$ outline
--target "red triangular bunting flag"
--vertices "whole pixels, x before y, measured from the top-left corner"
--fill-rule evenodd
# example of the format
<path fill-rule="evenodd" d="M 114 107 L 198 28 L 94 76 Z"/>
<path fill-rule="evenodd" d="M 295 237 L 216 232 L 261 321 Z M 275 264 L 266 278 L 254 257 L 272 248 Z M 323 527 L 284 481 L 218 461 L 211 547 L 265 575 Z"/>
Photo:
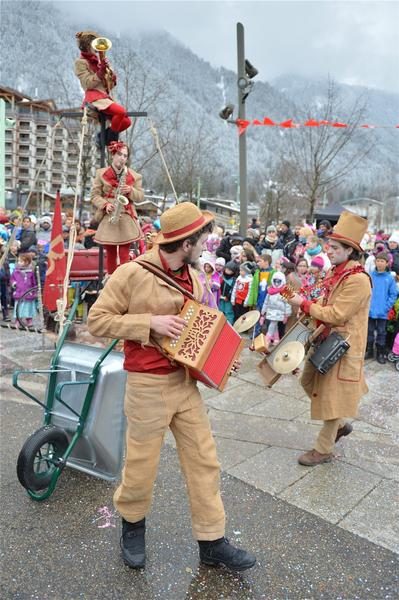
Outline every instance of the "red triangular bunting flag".
<path fill-rule="evenodd" d="M 285 121 L 278 124 L 282 127 L 287 128 L 292 128 L 296 127 L 296 126 L 293 121 L 293 119 L 290 119 Z"/>
<path fill-rule="evenodd" d="M 312 127 L 316 127 L 320 126 L 320 122 L 313 119 L 309 119 L 308 121 L 304 123 L 304 126 Z"/>
<path fill-rule="evenodd" d="M 332 123 L 332 127 L 339 128 L 344 128 L 348 127 L 348 125 L 344 123 L 336 122 L 334 123 Z"/>
<path fill-rule="evenodd" d="M 56 300 L 62 297 L 62 288 L 66 272 L 66 259 L 64 245 L 64 241 L 62 235 L 62 229 L 61 206 L 60 193 L 57 191 L 55 205 L 52 232 L 50 245 L 50 249 L 48 255 L 48 265 L 44 287 L 43 296 L 43 305 L 50 311 L 54 311 L 57 309 Z"/>
<path fill-rule="evenodd" d="M 252 125 L 256 125 L 257 126 L 265 124 L 257 119 L 255 119 L 252 121 Z"/>
<path fill-rule="evenodd" d="M 236 123 L 238 127 L 238 131 L 239 135 L 241 135 L 245 132 L 246 128 L 250 125 L 250 121 L 241 119 L 237 119 L 236 122 Z"/>
<path fill-rule="evenodd" d="M 263 121 L 263 125 L 268 126 L 273 126 L 277 124 L 274 121 L 267 117 L 265 117 Z"/>

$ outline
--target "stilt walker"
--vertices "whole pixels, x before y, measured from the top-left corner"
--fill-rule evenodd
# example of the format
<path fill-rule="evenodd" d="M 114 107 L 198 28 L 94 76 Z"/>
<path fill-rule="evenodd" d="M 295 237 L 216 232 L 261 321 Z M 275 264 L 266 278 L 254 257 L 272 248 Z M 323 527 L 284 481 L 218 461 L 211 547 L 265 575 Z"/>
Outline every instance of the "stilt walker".
<path fill-rule="evenodd" d="M 83 31 L 76 33 L 77 44 L 81 52 L 80 56 L 75 62 L 75 72 L 85 93 L 83 105 L 88 104 L 104 115 L 110 120 L 110 127 L 106 129 L 105 145 L 118 140 L 118 134 L 130 127 L 131 121 L 125 108 L 114 101 L 110 94 L 116 84 L 117 78 L 104 52 L 111 47 L 111 42 L 105 38 L 99 38 L 98 34 L 92 31 Z"/>

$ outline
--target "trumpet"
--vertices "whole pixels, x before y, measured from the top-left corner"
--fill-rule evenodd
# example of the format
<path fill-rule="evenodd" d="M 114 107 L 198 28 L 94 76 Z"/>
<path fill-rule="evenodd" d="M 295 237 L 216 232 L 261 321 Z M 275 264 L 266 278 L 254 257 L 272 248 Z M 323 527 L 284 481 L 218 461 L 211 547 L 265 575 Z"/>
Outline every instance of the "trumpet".
<path fill-rule="evenodd" d="M 91 42 L 91 46 L 94 51 L 98 53 L 100 61 L 104 62 L 105 57 L 105 53 L 112 48 L 112 42 L 108 38 L 102 37 L 98 37 Z M 104 77 L 104 82 L 107 93 L 114 87 L 113 74 L 112 69 L 107 65 L 105 70 Z"/>

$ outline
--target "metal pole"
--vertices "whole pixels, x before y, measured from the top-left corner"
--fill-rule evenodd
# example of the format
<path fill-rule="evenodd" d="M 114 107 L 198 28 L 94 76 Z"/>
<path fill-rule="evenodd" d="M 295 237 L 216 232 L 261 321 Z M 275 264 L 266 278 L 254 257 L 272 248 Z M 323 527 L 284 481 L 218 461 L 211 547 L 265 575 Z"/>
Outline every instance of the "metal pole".
<path fill-rule="evenodd" d="M 197 183 L 197 207 L 200 208 L 200 199 L 201 181 L 199 177 L 198 176 Z"/>
<path fill-rule="evenodd" d="M 106 122 L 106 118 L 104 114 L 100 113 L 99 118 L 101 128 L 100 133 L 100 164 L 101 168 L 105 167 L 105 161 L 106 163 L 105 154 L 105 140 Z M 101 287 L 104 276 L 104 250 L 103 245 L 99 244 L 99 267 L 98 286 Z"/>
<path fill-rule="evenodd" d="M 239 137 L 239 186 L 240 208 L 240 234 L 245 237 L 247 231 L 248 211 L 247 188 L 247 162 L 246 139 L 246 130 Z M 245 79 L 246 75 L 245 70 L 244 28 L 241 23 L 237 23 L 237 71 L 238 81 Z M 245 120 L 246 116 L 245 105 L 245 92 L 238 84 L 238 118 Z"/>
<path fill-rule="evenodd" d="M 2 99 L 0 99 L 0 207 L 5 207 L 5 101 Z"/>

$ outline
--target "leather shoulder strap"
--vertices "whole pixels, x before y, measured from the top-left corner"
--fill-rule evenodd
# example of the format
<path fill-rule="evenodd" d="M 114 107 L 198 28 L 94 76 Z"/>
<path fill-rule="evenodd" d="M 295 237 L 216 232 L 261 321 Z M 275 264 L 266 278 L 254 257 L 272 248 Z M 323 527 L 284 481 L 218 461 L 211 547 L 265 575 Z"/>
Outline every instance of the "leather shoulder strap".
<path fill-rule="evenodd" d="M 187 290 L 180 285 L 172 278 L 168 275 L 161 269 L 155 265 L 147 261 L 143 260 L 140 260 L 136 263 L 156 276 L 161 279 L 169 285 L 174 288 L 180 292 L 186 297 L 192 300 L 196 301 L 196 298 Z"/>

